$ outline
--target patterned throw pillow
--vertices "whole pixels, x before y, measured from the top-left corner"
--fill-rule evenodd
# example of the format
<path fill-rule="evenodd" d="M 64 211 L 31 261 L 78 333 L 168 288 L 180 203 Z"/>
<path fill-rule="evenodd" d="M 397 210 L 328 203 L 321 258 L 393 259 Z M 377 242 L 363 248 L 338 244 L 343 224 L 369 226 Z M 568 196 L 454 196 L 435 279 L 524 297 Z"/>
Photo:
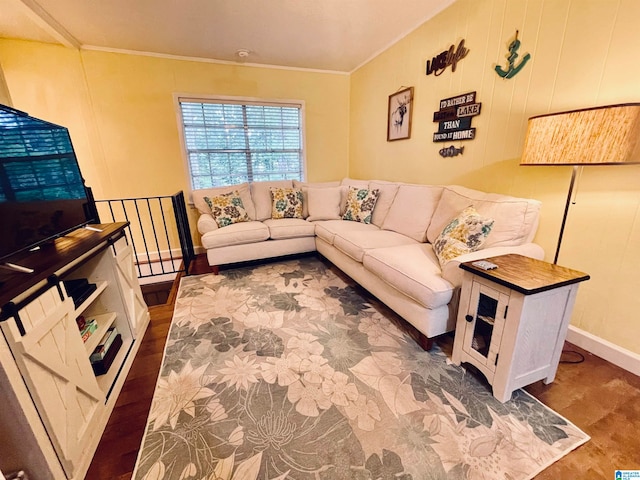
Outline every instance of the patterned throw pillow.
<path fill-rule="evenodd" d="M 463 210 L 455 219 L 451 220 L 436 239 L 433 245 L 434 251 L 442 267 L 448 262 L 461 255 L 478 250 L 482 245 L 491 231 L 494 223 L 493 219 L 482 217 L 472 205 Z"/>
<path fill-rule="evenodd" d="M 251 221 L 244 207 L 242 200 L 238 191 L 234 191 L 228 193 L 222 194 L 212 197 L 203 197 L 209 207 L 212 215 L 217 224 L 221 228 L 235 223 Z"/>
<path fill-rule="evenodd" d="M 302 190 L 295 188 L 276 188 L 272 187 L 270 188 L 272 200 L 272 219 L 293 218 L 303 218 L 303 197 Z"/>
<path fill-rule="evenodd" d="M 372 214 L 378 197 L 379 191 L 378 189 L 371 190 L 363 188 L 350 187 L 348 193 L 345 212 L 342 218 L 344 220 L 355 221 L 367 224 L 371 223 Z"/>

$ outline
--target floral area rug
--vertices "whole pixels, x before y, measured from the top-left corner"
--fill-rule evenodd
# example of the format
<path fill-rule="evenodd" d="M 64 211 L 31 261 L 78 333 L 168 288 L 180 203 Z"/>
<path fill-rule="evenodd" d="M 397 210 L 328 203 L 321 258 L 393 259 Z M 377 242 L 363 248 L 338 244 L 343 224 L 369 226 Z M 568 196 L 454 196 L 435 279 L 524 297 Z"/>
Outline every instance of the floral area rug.
<path fill-rule="evenodd" d="M 311 257 L 182 279 L 164 358 L 134 476 L 138 480 L 194 480 L 451 479 L 528 479 L 590 438 L 586 434 L 520 389 L 505 405 L 494 399 L 489 386 L 461 367 L 452 366 L 437 345 L 430 353 L 422 350 L 391 311 L 336 274 L 319 259 Z"/>

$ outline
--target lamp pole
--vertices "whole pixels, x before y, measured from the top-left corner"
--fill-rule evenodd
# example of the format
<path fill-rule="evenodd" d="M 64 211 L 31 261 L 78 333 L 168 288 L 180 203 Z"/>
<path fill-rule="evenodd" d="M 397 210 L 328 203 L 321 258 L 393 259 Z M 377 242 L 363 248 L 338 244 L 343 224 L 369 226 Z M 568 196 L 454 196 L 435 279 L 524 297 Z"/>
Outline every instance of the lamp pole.
<path fill-rule="evenodd" d="M 564 231 L 567 217 L 570 205 L 574 187 L 578 166 L 574 165 L 572 171 L 570 183 L 563 216 L 554 260 L 553 264 L 557 264 L 558 259 L 562 241 Z"/>

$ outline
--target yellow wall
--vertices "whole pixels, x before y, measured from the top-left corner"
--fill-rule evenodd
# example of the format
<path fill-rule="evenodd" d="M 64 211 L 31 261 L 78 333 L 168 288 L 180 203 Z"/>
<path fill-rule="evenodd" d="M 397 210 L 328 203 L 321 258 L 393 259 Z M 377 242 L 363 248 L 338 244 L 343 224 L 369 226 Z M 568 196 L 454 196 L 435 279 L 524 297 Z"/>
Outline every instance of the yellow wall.
<path fill-rule="evenodd" d="M 0 103 L 6 105 L 11 106 L 12 104 L 9 91 L 7 87 L 1 63 L 0 65 Z"/>
<path fill-rule="evenodd" d="M 345 177 L 348 171 L 348 135 L 349 79 L 348 75 L 211 63 L 95 51 L 79 51 L 42 43 L 7 40 L 0 40 L 0 59 L 14 106 L 34 116 L 65 126 L 69 129 L 87 184 L 93 188 L 96 198 L 123 198 L 162 195 L 170 195 L 180 190 L 189 191 L 179 139 L 178 126 L 174 104 L 174 93 L 302 100 L 305 104 L 307 176 L 308 181 L 322 181 Z M 195 228 L 197 215 L 192 209 L 190 223 L 198 244 Z"/>
<path fill-rule="evenodd" d="M 536 240 L 546 249 L 546 259 L 552 262 L 570 178 L 571 167 L 519 167 L 528 116 L 606 104 L 640 101 L 638 86 L 640 67 L 636 52 L 640 51 L 640 31 L 636 22 L 640 15 L 640 2 L 633 0 L 458 0 L 453 5 L 352 74 L 350 117 L 350 175 L 356 178 L 374 178 L 431 183 L 454 183 L 484 190 L 536 198 L 543 202 L 542 220 Z M 640 166 L 585 167 L 578 189 L 577 203 L 571 207 L 558 263 L 590 274 L 592 278 L 581 285 L 572 321 L 573 325 L 639 354 L 640 324 L 637 313 L 640 309 L 640 247 Z M 466 148 L 461 156 L 442 159 L 437 150 L 452 143 L 432 143 L 437 126 L 432 120 L 441 99 L 476 90 L 483 111 L 471 123 L 477 130 L 476 140 L 453 143 Z M 415 86 L 415 96 L 411 139 L 386 142 L 387 97 L 403 86 Z M 449 67 L 441 76 L 425 75 L 425 61 L 463 39 L 469 52 L 453 73 Z M 526 52 L 533 57 L 515 78 L 506 80 L 495 74 L 494 65 L 506 67 L 509 44 L 518 28 L 521 45 L 516 65 Z"/>

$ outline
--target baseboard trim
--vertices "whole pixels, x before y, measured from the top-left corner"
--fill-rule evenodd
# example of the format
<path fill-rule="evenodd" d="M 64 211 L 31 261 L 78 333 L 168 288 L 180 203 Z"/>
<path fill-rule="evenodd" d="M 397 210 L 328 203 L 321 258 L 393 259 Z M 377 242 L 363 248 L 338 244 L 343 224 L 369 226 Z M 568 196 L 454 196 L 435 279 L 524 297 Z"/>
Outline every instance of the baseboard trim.
<path fill-rule="evenodd" d="M 618 366 L 636 375 L 640 375 L 640 355 L 605 340 L 577 327 L 570 325 L 567 335 L 566 340 L 613 364 Z"/>

